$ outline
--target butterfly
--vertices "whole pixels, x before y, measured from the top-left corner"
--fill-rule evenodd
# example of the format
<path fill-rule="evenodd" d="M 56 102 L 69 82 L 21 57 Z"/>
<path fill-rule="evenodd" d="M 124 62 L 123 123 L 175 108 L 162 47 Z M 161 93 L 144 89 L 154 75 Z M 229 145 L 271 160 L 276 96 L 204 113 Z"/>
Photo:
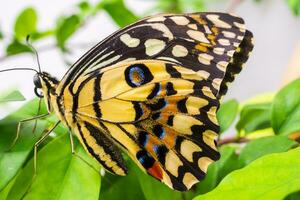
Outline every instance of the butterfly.
<path fill-rule="evenodd" d="M 55 113 L 61 122 L 75 134 L 88 153 L 93 157 L 109 172 L 123 176 L 128 173 L 121 151 L 126 152 L 142 170 L 165 184 L 174 190 L 185 191 L 204 178 L 209 165 L 220 158 L 216 141 L 218 137 L 219 127 L 216 115 L 222 97 L 226 94 L 228 85 L 242 69 L 253 47 L 252 38 L 252 33 L 245 28 L 243 19 L 233 15 L 224 13 L 207 12 L 207 13 L 173 14 L 161 14 L 145 18 L 114 33 L 91 49 L 76 62 L 70 68 L 60 81 L 45 72 L 38 72 L 34 77 L 35 91 L 38 97 L 44 98 L 49 113 Z"/>

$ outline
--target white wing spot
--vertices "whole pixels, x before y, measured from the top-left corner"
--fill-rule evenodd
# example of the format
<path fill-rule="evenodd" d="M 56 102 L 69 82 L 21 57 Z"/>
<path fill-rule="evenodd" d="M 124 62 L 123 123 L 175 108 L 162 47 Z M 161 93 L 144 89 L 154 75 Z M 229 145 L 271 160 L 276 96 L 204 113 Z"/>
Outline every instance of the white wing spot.
<path fill-rule="evenodd" d="M 99 60 L 93 61 L 93 62 L 89 68 L 91 69 L 92 67 L 93 69 L 96 63 L 99 63 L 107 57 L 115 52 L 116 51 L 112 51 L 110 52 L 106 54 L 105 54 L 98 59 Z M 101 54 L 100 52 L 99 54 Z"/>
<path fill-rule="evenodd" d="M 117 55 L 109 59 L 104 61 L 97 65 L 95 65 L 93 70 L 95 70 L 107 65 L 112 63 L 117 60 L 121 57 L 121 55 Z"/>
<path fill-rule="evenodd" d="M 213 52 L 218 55 L 223 55 L 225 51 L 225 49 L 223 48 L 217 47 L 213 49 Z"/>
<path fill-rule="evenodd" d="M 243 40 L 244 36 L 238 36 L 237 39 L 239 40 Z"/>
<path fill-rule="evenodd" d="M 150 25 L 152 28 L 160 31 L 163 32 L 163 36 L 169 38 L 170 40 L 173 39 L 173 35 L 170 31 L 167 26 L 161 23 L 157 23 L 153 24 L 150 24 Z"/>
<path fill-rule="evenodd" d="M 237 22 L 234 22 L 234 25 L 239 28 L 240 28 L 241 31 L 244 32 L 246 28 L 245 25 Z"/>
<path fill-rule="evenodd" d="M 198 58 L 199 62 L 205 65 L 210 65 L 211 61 L 214 57 L 208 54 L 204 53 L 200 54 L 199 54 Z"/>
<path fill-rule="evenodd" d="M 123 62 L 127 62 L 134 61 L 137 59 L 133 57 L 128 57 L 130 58 L 127 58 L 119 62 L 119 63 Z"/>
<path fill-rule="evenodd" d="M 127 34 L 124 34 L 120 36 L 120 40 L 126 45 L 129 47 L 134 48 L 132 47 L 137 47 L 140 43 L 140 39 L 131 37 L 130 35 L 126 33 Z"/>
<path fill-rule="evenodd" d="M 186 17 L 180 16 L 174 16 L 169 18 L 171 19 L 178 25 L 186 25 L 190 22 L 189 21 Z"/>
<path fill-rule="evenodd" d="M 220 16 L 219 15 L 211 14 L 212 15 L 207 15 L 207 19 L 208 19 L 216 26 L 222 28 L 231 28 L 231 25 L 219 19 Z"/>
<path fill-rule="evenodd" d="M 209 40 L 208 40 L 203 32 L 192 30 L 188 30 L 187 33 L 192 39 L 202 42 L 206 43 L 210 43 Z"/>
<path fill-rule="evenodd" d="M 164 49 L 166 45 L 164 41 L 156 39 L 148 39 L 145 43 L 145 47 L 146 53 L 148 56 L 152 56 L 158 53 Z"/>
<path fill-rule="evenodd" d="M 235 42 L 232 44 L 236 47 L 239 47 L 240 43 Z"/>
<path fill-rule="evenodd" d="M 225 37 L 230 38 L 235 38 L 236 36 L 236 34 L 232 32 L 226 31 L 224 31 L 222 32 Z"/>
<path fill-rule="evenodd" d="M 218 90 L 221 84 L 222 80 L 223 79 L 217 78 L 216 77 L 213 81 L 213 87 Z"/>
<path fill-rule="evenodd" d="M 188 27 L 192 29 L 197 30 L 197 25 L 195 24 L 189 24 Z"/>
<path fill-rule="evenodd" d="M 225 71 L 226 68 L 228 64 L 229 63 L 225 61 L 221 61 L 217 63 L 217 67 L 222 71 Z"/>
<path fill-rule="evenodd" d="M 166 18 L 162 16 L 156 16 L 158 17 L 154 17 L 147 20 L 147 22 L 161 22 L 165 20 Z"/>
<path fill-rule="evenodd" d="M 231 57 L 232 57 L 235 51 L 233 50 L 231 50 L 227 52 L 227 55 Z"/>
<path fill-rule="evenodd" d="M 167 57 L 159 57 L 156 59 L 166 60 L 178 63 L 180 63 L 180 62 L 174 59 L 175 58 Z"/>
<path fill-rule="evenodd" d="M 175 45 L 172 50 L 172 54 L 176 57 L 184 57 L 188 55 L 188 50 L 183 46 L 179 45 Z"/>
<path fill-rule="evenodd" d="M 210 75 L 210 73 L 206 71 L 202 70 L 198 70 L 200 71 L 197 71 L 197 74 L 201 77 L 203 77 L 206 81 Z"/>
<path fill-rule="evenodd" d="M 206 25 L 204 25 L 205 32 L 208 34 L 212 34 L 212 33 L 208 26 Z"/>
<path fill-rule="evenodd" d="M 217 41 L 223 46 L 229 46 L 230 45 L 230 41 L 228 39 L 224 39 L 222 38 Z"/>

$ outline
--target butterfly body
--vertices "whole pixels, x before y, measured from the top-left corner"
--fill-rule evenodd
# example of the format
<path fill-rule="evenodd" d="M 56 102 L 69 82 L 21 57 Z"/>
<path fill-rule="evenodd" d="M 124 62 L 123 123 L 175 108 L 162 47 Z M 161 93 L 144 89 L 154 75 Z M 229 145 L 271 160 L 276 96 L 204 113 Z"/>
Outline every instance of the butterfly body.
<path fill-rule="evenodd" d="M 126 175 L 127 170 L 119 149 L 124 150 L 144 171 L 174 189 L 184 191 L 200 180 L 204 178 L 208 165 L 220 157 L 216 145 L 219 128 L 216 115 L 220 99 L 226 92 L 228 82 L 232 82 L 235 76 L 240 70 L 253 46 L 251 42 L 252 34 L 244 28 L 242 19 L 228 14 L 218 13 L 195 13 L 178 15 L 159 15 L 143 19 L 115 33 L 93 48 L 73 65 L 60 82 L 45 73 L 38 74 L 40 82 L 35 82 L 36 87 L 41 88 L 49 112 L 54 112 L 65 125 L 75 133 L 89 154 L 99 161 L 105 169 L 115 174 Z"/>

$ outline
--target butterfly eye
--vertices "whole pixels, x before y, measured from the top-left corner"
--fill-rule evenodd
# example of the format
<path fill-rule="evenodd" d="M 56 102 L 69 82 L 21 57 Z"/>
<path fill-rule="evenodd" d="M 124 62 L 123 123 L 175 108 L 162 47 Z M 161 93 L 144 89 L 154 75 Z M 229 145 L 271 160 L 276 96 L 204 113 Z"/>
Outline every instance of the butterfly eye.
<path fill-rule="evenodd" d="M 125 71 L 125 77 L 127 84 L 131 86 L 132 87 L 137 87 L 145 84 L 149 82 L 153 79 L 153 76 L 147 66 L 143 64 L 136 64 L 129 66 Z"/>
<path fill-rule="evenodd" d="M 42 85 L 40 79 L 39 74 L 35 74 L 34 78 L 33 76 L 33 81 L 36 88 L 42 88 Z"/>

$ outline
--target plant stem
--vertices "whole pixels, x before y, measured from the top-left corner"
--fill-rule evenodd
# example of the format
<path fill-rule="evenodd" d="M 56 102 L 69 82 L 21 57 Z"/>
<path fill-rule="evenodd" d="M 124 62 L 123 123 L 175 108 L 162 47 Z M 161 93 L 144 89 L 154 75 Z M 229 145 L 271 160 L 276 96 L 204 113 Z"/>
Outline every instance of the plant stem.
<path fill-rule="evenodd" d="M 218 142 L 218 146 L 220 146 L 231 143 L 245 143 L 249 141 L 249 139 L 242 137 L 241 138 L 235 137 L 229 137 L 231 138 L 226 138 L 221 140 Z"/>

